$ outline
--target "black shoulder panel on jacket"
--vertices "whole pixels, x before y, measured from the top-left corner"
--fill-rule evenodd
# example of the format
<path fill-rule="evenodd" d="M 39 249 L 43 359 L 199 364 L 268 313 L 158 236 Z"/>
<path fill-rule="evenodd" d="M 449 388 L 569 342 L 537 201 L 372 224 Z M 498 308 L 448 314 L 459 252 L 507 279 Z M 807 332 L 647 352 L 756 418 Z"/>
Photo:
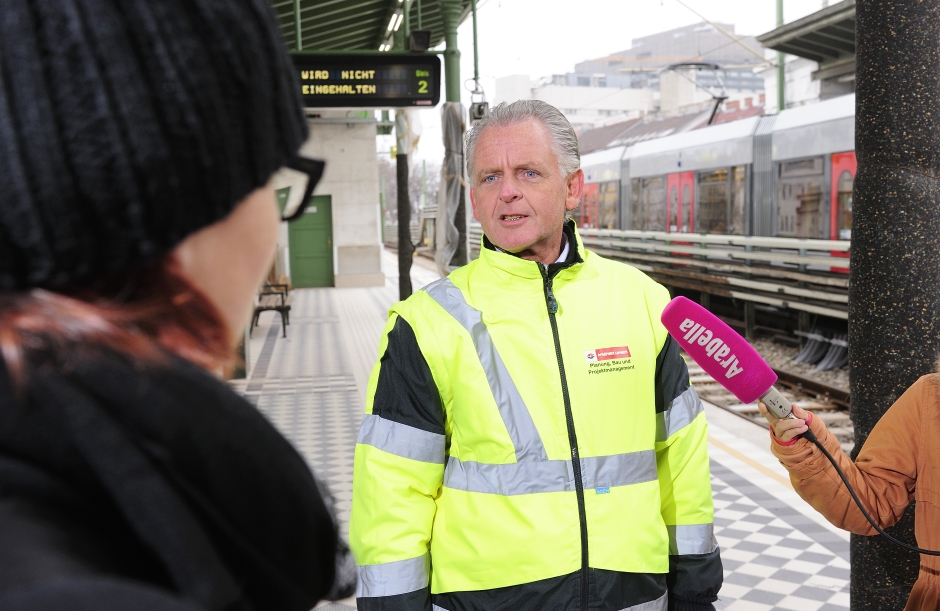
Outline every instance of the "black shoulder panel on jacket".
<path fill-rule="evenodd" d="M 430 432 L 443 435 L 445 431 L 443 405 L 428 364 L 421 351 L 413 330 L 407 321 L 399 317 L 389 334 L 386 350 L 380 361 L 381 365 L 371 413 L 383 418 Z"/>
<path fill-rule="evenodd" d="M 660 413 L 665 411 L 671 404 L 673 400 L 687 390 L 689 386 L 689 377 L 687 365 L 681 356 L 679 344 L 669 334 L 657 358 L 655 383 L 656 403 L 656 412 Z"/>
<path fill-rule="evenodd" d="M 431 611 L 432 607 L 430 598 L 429 587 L 409 593 L 394 596 L 357 598 L 356 602 L 358 611 Z"/>

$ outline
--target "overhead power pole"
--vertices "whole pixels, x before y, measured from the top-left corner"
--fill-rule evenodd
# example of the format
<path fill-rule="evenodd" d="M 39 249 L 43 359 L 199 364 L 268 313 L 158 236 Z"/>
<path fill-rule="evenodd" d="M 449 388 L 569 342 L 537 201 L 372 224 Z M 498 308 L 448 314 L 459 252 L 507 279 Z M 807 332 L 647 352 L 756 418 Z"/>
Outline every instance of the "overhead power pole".
<path fill-rule="evenodd" d="M 461 11 L 461 0 L 440 0 L 442 5 L 445 41 L 446 45 L 444 54 L 446 85 L 446 102 L 459 104 L 461 100 L 460 61 L 457 32 Z M 465 190 L 461 185 L 460 189 L 459 202 L 454 220 L 454 226 L 458 232 L 457 248 L 449 263 L 454 266 L 461 266 L 469 262 L 469 255 L 467 245 L 467 215 Z"/>
<path fill-rule="evenodd" d="M 940 112 L 940 16 L 940 3 L 917 0 L 858 0 L 856 10 L 856 125 L 855 142 L 858 168 L 854 189 L 848 315 L 851 411 L 855 434 L 854 459 L 879 419 L 906 389 L 921 376 L 932 373 L 940 347 L 940 283 L 936 282 L 940 261 Z M 853 611 L 902 611 L 918 573 L 919 555 L 895 546 L 881 537 L 851 536 L 851 607 Z M 887 531 L 913 545 L 913 502 L 898 524 Z M 902 431 L 913 438 L 923 431 Z"/>
<path fill-rule="evenodd" d="M 405 300 L 412 294 L 413 289 L 410 275 L 413 259 L 414 246 L 411 241 L 410 223 L 411 219 L 411 204 L 409 194 L 409 171 L 408 154 L 402 152 L 400 147 L 399 152 L 396 156 L 397 196 L 398 235 L 399 287 L 399 300 Z"/>
<path fill-rule="evenodd" d="M 444 62 L 446 93 L 446 101 L 459 103 L 461 99 L 460 80 L 460 52 L 458 46 L 457 28 L 459 24 L 461 9 L 461 0 L 441 0 L 442 8 L 445 41 Z"/>
<path fill-rule="evenodd" d="M 786 109 L 785 82 L 785 53 L 778 51 L 777 54 L 777 101 L 778 113 Z M 776 28 L 784 26 L 783 4 L 783 0 L 776 0 Z"/>
<path fill-rule="evenodd" d="M 396 127 L 396 161 L 397 195 L 399 286 L 399 299 L 403 300 L 409 297 L 413 290 L 410 274 L 413 261 L 414 247 L 411 241 L 410 225 L 411 221 L 411 203 L 409 193 L 409 157 L 412 145 L 409 122 L 404 108 L 396 111 L 395 123 Z M 393 35 L 394 44 L 393 50 L 400 51 L 407 49 L 407 37 L 400 27 Z M 408 3 L 403 8 L 407 16 Z"/>

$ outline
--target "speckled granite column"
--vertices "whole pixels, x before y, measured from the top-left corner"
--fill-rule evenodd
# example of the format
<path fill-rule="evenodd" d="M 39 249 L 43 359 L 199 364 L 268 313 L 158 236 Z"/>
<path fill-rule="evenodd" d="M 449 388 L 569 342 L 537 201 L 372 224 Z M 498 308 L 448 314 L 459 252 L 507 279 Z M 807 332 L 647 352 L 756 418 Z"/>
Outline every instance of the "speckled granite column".
<path fill-rule="evenodd" d="M 881 416 L 915 379 L 931 371 L 940 349 L 940 3 L 924 0 L 857 0 L 857 90 L 856 145 L 858 172 L 855 184 L 849 301 L 850 383 L 857 452 Z M 851 544 L 851 591 L 853 611 L 901 611 L 917 574 L 919 557 L 878 537 L 853 536 Z M 913 544 L 913 505 L 900 524 L 888 532 Z"/>

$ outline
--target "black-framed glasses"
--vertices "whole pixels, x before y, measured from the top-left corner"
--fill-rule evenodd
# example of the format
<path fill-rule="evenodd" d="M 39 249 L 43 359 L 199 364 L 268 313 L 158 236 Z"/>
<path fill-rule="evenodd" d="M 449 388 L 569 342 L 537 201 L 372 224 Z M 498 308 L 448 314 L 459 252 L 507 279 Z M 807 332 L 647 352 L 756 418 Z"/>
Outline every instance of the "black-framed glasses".
<path fill-rule="evenodd" d="M 281 213 L 281 221 L 292 221 L 303 215 L 310 201 L 315 187 L 322 176 L 325 165 L 325 161 L 307 158 L 298 155 L 286 163 L 280 171 L 280 182 L 291 188 Z M 296 197 L 295 193 L 302 193 L 301 197 Z"/>

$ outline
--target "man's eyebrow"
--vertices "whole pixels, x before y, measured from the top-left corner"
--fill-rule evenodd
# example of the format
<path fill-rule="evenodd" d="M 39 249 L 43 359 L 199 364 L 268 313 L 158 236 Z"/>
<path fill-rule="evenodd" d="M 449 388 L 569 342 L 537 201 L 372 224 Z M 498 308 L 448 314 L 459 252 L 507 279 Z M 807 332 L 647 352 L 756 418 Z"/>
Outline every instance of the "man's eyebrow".
<path fill-rule="evenodd" d="M 479 176 L 483 176 L 493 174 L 498 174 L 503 171 L 499 168 L 493 167 L 495 168 L 487 168 L 481 169 L 478 173 Z"/>

